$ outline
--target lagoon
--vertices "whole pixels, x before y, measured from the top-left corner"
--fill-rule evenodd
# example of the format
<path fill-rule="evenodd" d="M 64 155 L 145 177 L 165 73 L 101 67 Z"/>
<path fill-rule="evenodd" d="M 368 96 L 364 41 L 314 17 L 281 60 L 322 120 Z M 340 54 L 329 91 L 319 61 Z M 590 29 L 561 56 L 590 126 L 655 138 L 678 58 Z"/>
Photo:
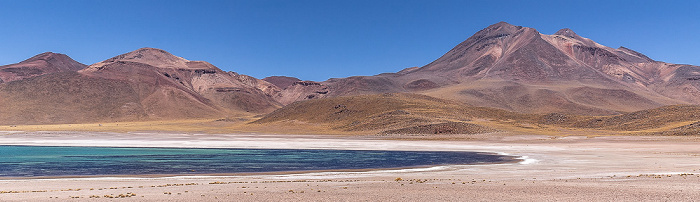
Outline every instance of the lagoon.
<path fill-rule="evenodd" d="M 75 176 L 124 175 L 176 175 L 265 172 L 362 169 L 379 169 L 442 165 L 498 163 L 512 161 L 512 157 L 488 153 L 437 151 L 393 151 L 371 150 L 329 150 L 307 149 L 225 149 L 199 148 L 139 148 L 117 147 L 67 147 L 45 146 L 0 146 L 0 177 L 30 177 Z"/>

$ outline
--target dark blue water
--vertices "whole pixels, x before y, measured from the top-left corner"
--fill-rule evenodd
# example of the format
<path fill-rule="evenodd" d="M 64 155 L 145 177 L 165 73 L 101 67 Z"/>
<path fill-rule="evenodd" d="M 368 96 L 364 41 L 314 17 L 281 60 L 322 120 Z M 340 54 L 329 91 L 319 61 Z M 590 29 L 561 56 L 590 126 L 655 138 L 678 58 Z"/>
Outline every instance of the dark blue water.
<path fill-rule="evenodd" d="M 268 149 L 203 149 L 181 148 L 121 148 L 99 147 L 47 147 L 25 146 L 0 146 L 0 177 L 68 176 L 77 175 L 132 175 L 155 174 L 192 174 L 291 171 L 348 169 L 367 169 L 392 168 L 452 164 L 498 163 L 512 160 L 507 156 L 470 152 L 395 151 L 316 150 Z"/>

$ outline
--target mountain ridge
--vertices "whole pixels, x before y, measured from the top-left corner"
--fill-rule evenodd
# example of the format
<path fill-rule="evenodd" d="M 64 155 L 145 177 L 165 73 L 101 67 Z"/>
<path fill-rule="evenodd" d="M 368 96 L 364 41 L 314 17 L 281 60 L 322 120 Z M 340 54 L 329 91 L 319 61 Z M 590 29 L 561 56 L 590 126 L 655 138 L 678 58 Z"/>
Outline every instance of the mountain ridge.
<path fill-rule="evenodd" d="M 225 72 L 208 62 L 187 60 L 173 55 L 163 50 L 152 48 L 142 48 L 88 66 L 78 71 L 52 73 L 7 83 L 0 85 L 0 122 L 16 124 L 21 123 L 74 123 L 90 121 L 135 121 L 204 118 L 216 118 L 266 113 L 280 107 L 280 104 L 271 98 L 271 94 L 279 91 L 274 85 L 258 79 L 233 72 Z"/>

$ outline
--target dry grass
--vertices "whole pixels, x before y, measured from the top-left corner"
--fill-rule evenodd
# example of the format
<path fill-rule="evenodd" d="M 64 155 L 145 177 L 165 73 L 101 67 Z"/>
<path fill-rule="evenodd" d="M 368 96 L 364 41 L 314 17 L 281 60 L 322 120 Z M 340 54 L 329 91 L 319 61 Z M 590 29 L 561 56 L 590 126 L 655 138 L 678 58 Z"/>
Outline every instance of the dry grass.
<path fill-rule="evenodd" d="M 582 128 L 599 129 L 621 131 L 637 131 L 661 128 L 666 128 L 676 126 L 680 123 L 691 122 L 700 120 L 700 106 L 696 105 L 672 105 L 658 108 L 610 116 L 582 116 L 559 114 L 548 114 L 540 118 L 539 123 L 575 128 Z"/>
<path fill-rule="evenodd" d="M 496 130 L 486 127 L 475 124 L 468 123 L 452 122 L 448 122 L 446 123 L 432 124 L 416 126 L 393 130 L 387 130 L 382 133 L 389 134 L 477 134 L 482 133 L 497 132 Z"/>
<path fill-rule="evenodd" d="M 700 120 L 700 106 L 690 105 L 676 105 L 609 116 L 592 116 L 570 115 L 556 113 L 548 114 L 525 114 L 484 107 L 476 107 L 417 94 L 381 94 L 340 97 L 305 101 L 291 104 L 268 115 L 250 125 L 277 123 L 285 123 L 324 124 L 327 130 L 384 133 L 412 133 L 433 134 L 440 128 L 451 131 L 459 131 L 464 134 L 503 131 L 522 134 L 561 135 L 603 135 L 626 134 L 644 134 L 697 135 L 700 130 L 696 125 L 686 126 Z M 445 124 L 452 124 L 456 126 L 444 128 Z M 455 127 L 459 125 L 470 127 Z"/>
<path fill-rule="evenodd" d="M 92 123 L 70 124 L 54 124 L 32 125 L 0 125 L 0 131 L 81 131 L 104 132 L 117 132 L 121 133 L 130 132 L 171 132 L 194 133 L 217 134 L 227 133 L 292 134 L 318 134 L 335 135 L 366 134 L 362 133 L 334 130 L 326 124 L 309 124 L 296 121 L 288 122 L 274 123 L 262 125 L 258 124 L 247 124 L 252 120 L 256 120 L 256 117 L 249 116 L 232 119 L 196 119 L 174 120 L 131 122 L 106 122 Z"/>
<path fill-rule="evenodd" d="M 189 120 L 179 120 L 157 121 L 131 122 L 118 122 L 96 123 L 70 124 L 59 124 L 37 125 L 6 125 L 0 126 L 0 130 L 9 131 L 93 131 L 116 132 L 152 131 L 170 131 L 193 132 L 202 132 L 218 130 L 223 130 L 224 128 L 215 126 L 215 119 L 193 119 Z"/>
<path fill-rule="evenodd" d="M 340 97 L 312 100 L 294 103 L 273 112 L 251 124 L 266 124 L 278 122 L 288 122 L 293 120 L 313 124 L 327 124 L 331 129 L 343 131 L 373 131 L 377 132 L 389 130 L 401 129 L 433 124 L 448 123 L 465 123 L 477 118 L 493 120 L 518 120 L 527 119 L 530 115 L 508 112 L 503 110 L 481 107 L 473 107 L 446 100 L 415 94 L 380 94 L 378 95 L 367 95 Z"/>

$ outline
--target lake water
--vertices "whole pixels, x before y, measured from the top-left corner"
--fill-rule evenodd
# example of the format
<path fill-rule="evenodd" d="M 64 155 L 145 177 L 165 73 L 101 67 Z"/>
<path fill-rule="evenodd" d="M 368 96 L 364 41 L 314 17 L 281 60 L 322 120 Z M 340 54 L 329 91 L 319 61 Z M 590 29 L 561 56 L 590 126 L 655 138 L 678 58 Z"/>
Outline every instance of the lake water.
<path fill-rule="evenodd" d="M 453 164 L 467 164 L 498 163 L 512 160 L 512 158 L 500 155 L 471 152 L 404 151 L 331 150 L 264 149 L 204 149 L 182 148 L 123 148 L 101 147 L 50 147 L 28 146 L 0 146 L 0 177 L 68 176 L 81 175 L 114 175 L 185 174 L 230 173 L 321 170 L 348 169 L 370 169 L 393 168 Z"/>

